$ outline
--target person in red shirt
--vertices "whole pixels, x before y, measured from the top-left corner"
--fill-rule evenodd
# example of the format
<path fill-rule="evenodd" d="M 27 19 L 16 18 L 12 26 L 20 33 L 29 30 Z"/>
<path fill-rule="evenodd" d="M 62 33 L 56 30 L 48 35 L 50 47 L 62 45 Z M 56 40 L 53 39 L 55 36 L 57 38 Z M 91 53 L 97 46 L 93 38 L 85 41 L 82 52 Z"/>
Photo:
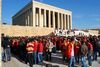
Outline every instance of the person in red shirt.
<path fill-rule="evenodd" d="M 38 63 L 37 62 L 37 55 L 38 57 L 37 53 L 38 45 L 38 41 L 36 40 L 34 40 L 33 45 L 34 43 L 34 47 L 33 54 L 34 64 Z"/>
<path fill-rule="evenodd" d="M 43 55 L 43 44 L 41 40 L 40 40 L 38 44 L 38 63 L 42 63 L 43 59 L 42 53 Z"/>
<path fill-rule="evenodd" d="M 34 52 L 37 52 L 38 46 L 38 41 L 36 40 L 35 39 L 33 43 L 34 45 Z"/>
<path fill-rule="evenodd" d="M 66 53 L 65 52 L 67 48 L 66 43 L 66 39 L 65 39 L 62 44 L 61 48 L 61 52 L 63 57 L 63 61 L 66 61 Z"/>
<path fill-rule="evenodd" d="M 74 51 L 74 46 L 75 42 L 74 37 L 71 37 L 71 40 L 67 47 L 68 53 L 67 54 L 69 55 L 67 55 L 69 59 L 68 67 L 74 67 L 75 62 Z"/>
<path fill-rule="evenodd" d="M 19 55 L 19 40 L 15 38 L 14 38 L 12 42 L 13 53 L 16 55 Z"/>
<path fill-rule="evenodd" d="M 75 44 L 74 49 L 75 55 L 75 59 L 78 64 L 79 62 L 79 55 L 80 45 L 78 41 L 76 41 Z"/>

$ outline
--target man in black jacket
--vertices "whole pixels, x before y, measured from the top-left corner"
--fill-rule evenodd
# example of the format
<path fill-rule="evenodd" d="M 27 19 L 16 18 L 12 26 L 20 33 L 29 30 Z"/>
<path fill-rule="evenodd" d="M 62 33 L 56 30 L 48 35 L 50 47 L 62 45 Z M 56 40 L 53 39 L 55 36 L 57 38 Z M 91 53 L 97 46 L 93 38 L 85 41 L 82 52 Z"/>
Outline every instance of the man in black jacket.
<path fill-rule="evenodd" d="M 99 51 L 99 57 L 100 55 L 100 36 L 98 36 L 98 38 L 96 42 L 97 48 L 98 53 Z"/>
<path fill-rule="evenodd" d="M 5 61 L 10 61 L 11 59 L 10 46 L 9 38 L 4 36 L 4 34 L 2 34 L 2 44 L 1 42 L 3 50 L 2 57 L 2 61 L 7 62 Z"/>

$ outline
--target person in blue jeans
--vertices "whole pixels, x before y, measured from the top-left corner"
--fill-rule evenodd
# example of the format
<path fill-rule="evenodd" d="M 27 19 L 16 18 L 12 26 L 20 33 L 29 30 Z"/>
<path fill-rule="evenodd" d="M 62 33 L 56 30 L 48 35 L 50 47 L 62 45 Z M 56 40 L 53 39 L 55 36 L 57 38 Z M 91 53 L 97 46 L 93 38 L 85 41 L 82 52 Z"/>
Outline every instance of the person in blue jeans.
<path fill-rule="evenodd" d="M 97 50 L 94 50 L 93 56 L 93 60 L 97 61 Z"/>
<path fill-rule="evenodd" d="M 88 62 L 89 66 L 92 66 L 92 57 L 89 53 L 88 55 Z"/>
<path fill-rule="evenodd" d="M 75 65 L 74 66 L 75 62 L 75 58 L 76 57 L 72 56 L 69 61 L 68 67 L 74 67 Z"/>
<path fill-rule="evenodd" d="M 94 38 L 93 41 L 93 60 L 97 61 L 97 48 L 98 50 L 97 41 L 98 41 L 97 38 Z"/>
<path fill-rule="evenodd" d="M 87 67 L 86 63 L 86 59 L 84 55 L 82 57 L 81 55 L 82 67 Z"/>
<path fill-rule="evenodd" d="M 33 64 L 37 64 L 37 52 L 33 52 L 33 60 L 34 60 Z"/>
<path fill-rule="evenodd" d="M 43 60 L 42 53 L 43 52 L 39 52 L 38 55 L 38 63 L 41 64 Z"/>
<path fill-rule="evenodd" d="M 11 60 L 11 56 L 10 47 L 9 47 L 5 49 L 3 49 L 2 60 L 2 61 L 7 62 L 5 61 L 10 61 Z"/>
<path fill-rule="evenodd" d="M 9 37 L 4 37 L 6 36 L 2 35 L 2 44 L 1 42 L 3 50 L 2 57 L 2 61 L 7 62 L 5 61 L 10 61 L 11 60 L 11 56 L 10 47 Z"/>
<path fill-rule="evenodd" d="M 88 62 L 89 66 L 91 67 L 92 65 L 92 59 L 93 49 L 92 42 L 91 44 L 88 40 L 87 42 L 88 50 L 88 56 L 87 54 Z"/>
<path fill-rule="evenodd" d="M 82 67 L 87 67 L 86 63 L 86 59 L 85 56 L 86 56 L 88 52 L 88 48 L 86 44 L 86 40 L 83 40 L 81 47 L 81 57 Z"/>

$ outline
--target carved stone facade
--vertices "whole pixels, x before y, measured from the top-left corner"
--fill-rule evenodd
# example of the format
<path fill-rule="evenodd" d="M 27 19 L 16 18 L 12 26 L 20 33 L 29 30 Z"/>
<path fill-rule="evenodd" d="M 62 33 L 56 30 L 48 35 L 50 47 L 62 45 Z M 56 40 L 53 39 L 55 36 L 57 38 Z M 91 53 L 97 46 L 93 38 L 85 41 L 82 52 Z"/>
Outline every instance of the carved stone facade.
<path fill-rule="evenodd" d="M 49 5 L 34 1 L 33 1 L 28 4 L 22 9 L 12 17 L 13 21 L 12 25 L 13 23 L 13 25 L 28 26 L 37 27 L 46 28 L 61 29 L 65 30 L 72 29 L 72 12 L 70 11 L 59 8 Z"/>

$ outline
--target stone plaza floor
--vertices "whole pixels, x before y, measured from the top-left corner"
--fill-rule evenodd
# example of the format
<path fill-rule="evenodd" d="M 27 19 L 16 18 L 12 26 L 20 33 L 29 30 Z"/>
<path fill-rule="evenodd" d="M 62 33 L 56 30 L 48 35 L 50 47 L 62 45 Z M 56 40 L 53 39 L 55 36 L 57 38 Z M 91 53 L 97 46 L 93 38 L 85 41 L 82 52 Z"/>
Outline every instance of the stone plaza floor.
<path fill-rule="evenodd" d="M 33 65 L 33 67 L 46 67 L 46 64 L 52 65 L 52 67 L 68 67 L 68 63 L 62 61 L 62 56 L 60 52 L 56 52 L 58 53 L 53 54 L 55 53 L 52 53 L 52 61 L 51 62 L 43 61 L 43 64 L 41 65 Z M 2 67 L 29 67 L 29 65 L 19 61 L 19 60 L 14 57 L 12 57 L 11 61 L 5 62 L 2 63 Z M 92 67 L 100 67 L 100 58 L 99 56 L 97 61 L 93 61 L 93 63 Z M 81 65 L 77 64 L 75 64 L 75 67 L 81 67 Z M 88 65 L 88 60 L 87 63 Z"/>

